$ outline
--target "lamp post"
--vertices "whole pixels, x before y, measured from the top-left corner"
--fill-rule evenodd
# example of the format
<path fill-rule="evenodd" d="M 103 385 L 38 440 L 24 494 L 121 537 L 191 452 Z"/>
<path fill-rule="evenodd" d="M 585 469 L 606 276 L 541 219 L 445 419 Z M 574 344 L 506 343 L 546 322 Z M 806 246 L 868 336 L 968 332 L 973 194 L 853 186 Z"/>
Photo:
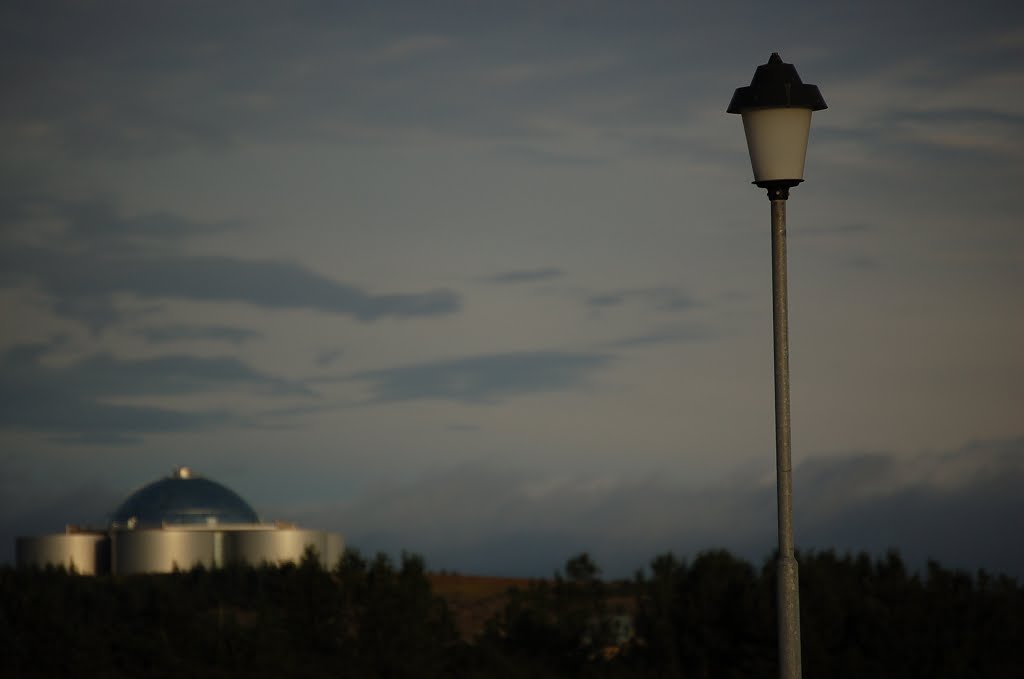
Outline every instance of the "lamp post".
<path fill-rule="evenodd" d="M 786 204 L 790 189 L 803 181 L 803 172 L 812 111 L 822 110 L 827 107 L 817 87 L 802 83 L 793 65 L 784 63 L 777 53 L 773 53 L 767 63 L 758 67 L 749 87 L 737 88 L 726 112 L 741 114 L 756 186 L 766 189 L 771 203 L 776 455 L 779 550 L 777 569 L 777 587 L 780 677 L 784 679 L 799 679 L 801 675 L 798 568 L 794 552 L 792 515 L 791 454 L 786 235 Z"/>

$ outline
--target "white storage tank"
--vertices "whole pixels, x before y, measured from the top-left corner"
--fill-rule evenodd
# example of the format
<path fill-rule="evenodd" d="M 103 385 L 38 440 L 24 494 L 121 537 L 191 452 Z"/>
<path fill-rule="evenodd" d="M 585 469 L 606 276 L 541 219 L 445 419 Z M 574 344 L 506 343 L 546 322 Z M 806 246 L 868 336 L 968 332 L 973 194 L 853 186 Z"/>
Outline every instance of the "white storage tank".
<path fill-rule="evenodd" d="M 267 529 L 225 531 L 223 545 L 225 562 L 237 562 L 242 561 L 257 565 L 265 562 L 274 565 L 286 562 L 299 562 L 308 546 L 312 547 L 326 568 L 334 564 L 327 560 L 329 556 L 327 534 L 321 531 L 300 529 L 292 527 L 280 528 L 268 525 Z"/>
<path fill-rule="evenodd" d="M 325 549 L 324 564 L 326 568 L 333 569 L 338 563 L 344 552 L 344 541 L 341 534 L 333 532 L 326 532 L 325 535 L 326 548 Z"/>
<path fill-rule="evenodd" d="M 188 570 L 198 564 L 208 568 L 214 567 L 215 537 L 211 530 L 185 530 L 170 528 L 157 529 L 113 530 L 111 534 L 112 556 L 112 573 L 120 575 L 142 573 L 169 572 L 175 570 Z"/>
<path fill-rule="evenodd" d="M 17 537 L 16 542 L 16 566 L 21 567 L 44 567 L 48 565 L 62 568 L 84 575 L 92 575 L 109 572 L 109 557 L 110 553 L 109 538 L 105 532 L 69 532 L 65 533 L 32 537 Z"/>

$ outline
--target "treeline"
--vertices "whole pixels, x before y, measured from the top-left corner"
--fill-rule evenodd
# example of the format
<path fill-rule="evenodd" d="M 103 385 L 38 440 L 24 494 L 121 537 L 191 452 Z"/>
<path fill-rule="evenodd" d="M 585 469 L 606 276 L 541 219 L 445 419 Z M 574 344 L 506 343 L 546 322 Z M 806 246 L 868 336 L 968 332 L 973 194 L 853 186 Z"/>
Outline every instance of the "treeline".
<path fill-rule="evenodd" d="M 654 559 L 649 570 L 628 581 L 603 581 L 598 567 L 586 554 L 571 558 L 555 577 L 509 593 L 506 606 L 473 639 L 462 639 L 446 602 L 433 594 L 421 557 L 404 554 L 398 565 L 382 554 L 370 561 L 350 550 L 330 572 L 311 554 L 298 565 L 201 569 L 162 575 L 82 577 L 58 569 L 32 570 L 0 568 L 0 675 L 6 677 L 223 677 L 250 676 L 353 677 L 775 677 L 777 672 L 773 561 L 758 568 L 723 551 L 705 552 L 690 562 L 666 555 Z M 923 573 L 910 572 L 895 552 L 881 558 L 822 552 L 800 555 L 803 666 L 805 677 L 1020 677 L 1024 668 L 1024 589 L 1014 578 L 949 570 L 931 562 Z"/>

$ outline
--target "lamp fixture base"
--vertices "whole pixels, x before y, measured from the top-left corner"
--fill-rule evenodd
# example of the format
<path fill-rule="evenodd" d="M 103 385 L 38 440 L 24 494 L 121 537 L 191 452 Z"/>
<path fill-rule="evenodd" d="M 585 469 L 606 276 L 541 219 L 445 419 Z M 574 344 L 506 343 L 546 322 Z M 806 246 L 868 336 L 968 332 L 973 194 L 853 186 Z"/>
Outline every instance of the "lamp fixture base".
<path fill-rule="evenodd" d="M 767 190 L 769 200 L 788 200 L 789 194 L 789 189 L 804 181 L 801 179 L 790 179 L 786 180 L 777 180 L 759 181 L 752 182 L 757 186 Z"/>

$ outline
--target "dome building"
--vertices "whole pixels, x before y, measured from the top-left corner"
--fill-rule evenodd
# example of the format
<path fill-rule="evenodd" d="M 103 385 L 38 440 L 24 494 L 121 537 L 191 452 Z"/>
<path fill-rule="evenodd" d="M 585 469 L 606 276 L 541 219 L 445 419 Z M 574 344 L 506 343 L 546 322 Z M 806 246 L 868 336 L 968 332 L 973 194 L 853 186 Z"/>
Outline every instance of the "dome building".
<path fill-rule="evenodd" d="M 144 486 L 130 495 L 113 512 L 105 530 L 87 529 L 69 525 L 64 533 L 32 537 L 18 537 L 16 543 L 16 562 L 19 567 L 60 565 L 82 574 L 121 574 L 169 572 L 175 569 L 188 569 L 196 565 L 214 568 L 237 562 L 256 564 L 267 563 L 297 562 L 308 548 L 313 547 L 325 567 L 333 566 L 344 552 L 341 534 L 300 528 L 287 522 L 264 523 L 246 501 L 225 486 L 194 474 L 186 467 L 178 467 L 172 475 Z"/>

